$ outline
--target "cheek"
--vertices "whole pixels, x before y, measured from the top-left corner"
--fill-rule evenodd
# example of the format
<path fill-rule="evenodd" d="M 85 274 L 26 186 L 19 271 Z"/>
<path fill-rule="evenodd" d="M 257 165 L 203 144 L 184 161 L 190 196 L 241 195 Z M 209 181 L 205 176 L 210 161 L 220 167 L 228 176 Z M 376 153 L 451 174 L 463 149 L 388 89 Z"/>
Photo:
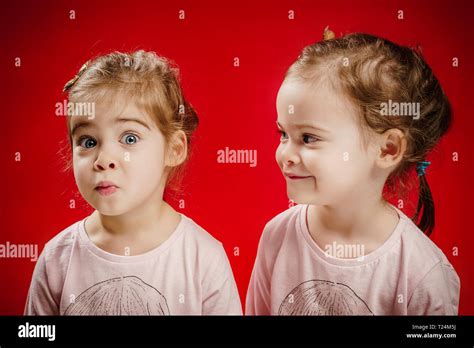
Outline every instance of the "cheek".
<path fill-rule="evenodd" d="M 281 156 L 282 146 L 283 145 L 279 144 L 276 150 L 275 155 L 275 159 L 279 166 L 282 167 L 282 160 Z"/>
<path fill-rule="evenodd" d="M 161 175 L 164 169 L 165 165 L 165 154 L 163 146 L 164 145 L 157 141 L 144 144 L 139 150 L 135 151 L 130 151 L 130 157 L 129 161 L 124 161 L 124 166 L 126 166 L 128 171 L 132 171 L 134 174 L 132 175 L 137 175 L 141 177 L 147 176 L 148 177 L 152 176 Z"/>
<path fill-rule="evenodd" d="M 335 185 L 339 185 L 348 182 L 348 175 L 353 176 L 354 170 L 358 168 L 360 162 L 354 158 L 355 154 L 347 150 L 347 147 L 329 146 L 324 148 L 308 150 L 301 153 L 301 158 L 306 169 L 316 177 L 319 183 L 331 182 Z"/>
<path fill-rule="evenodd" d="M 347 187 L 348 186 L 356 186 L 366 181 L 370 165 L 370 158 L 358 144 L 348 144 L 348 146 L 342 146 L 332 153 L 332 155 L 325 161 L 323 170 L 327 172 L 332 179 L 331 180 L 337 181 L 339 185 Z"/>
<path fill-rule="evenodd" d="M 73 155 L 73 170 L 75 179 L 78 184 L 85 182 L 88 176 L 90 165 L 91 167 L 90 160 L 90 159 L 86 157 L 80 157 L 76 155 Z"/>
<path fill-rule="evenodd" d="M 322 147 L 320 148 L 303 148 L 300 154 L 302 163 L 307 170 L 316 175 L 320 173 L 324 172 L 324 169 L 330 167 L 334 157 L 333 153 L 330 147 Z"/>
<path fill-rule="evenodd" d="M 135 156 L 135 161 L 131 161 L 126 164 L 128 171 L 132 171 L 136 175 L 142 177 L 149 177 L 159 175 L 163 172 L 165 165 L 164 158 L 161 154 L 157 153 L 155 154 L 151 154 L 143 156 Z"/>
<path fill-rule="evenodd" d="M 76 185 L 81 195 L 89 202 L 91 192 L 90 189 L 92 185 L 92 172 L 91 167 L 92 165 L 89 158 L 85 157 L 79 157 L 73 156 L 73 171 Z"/>

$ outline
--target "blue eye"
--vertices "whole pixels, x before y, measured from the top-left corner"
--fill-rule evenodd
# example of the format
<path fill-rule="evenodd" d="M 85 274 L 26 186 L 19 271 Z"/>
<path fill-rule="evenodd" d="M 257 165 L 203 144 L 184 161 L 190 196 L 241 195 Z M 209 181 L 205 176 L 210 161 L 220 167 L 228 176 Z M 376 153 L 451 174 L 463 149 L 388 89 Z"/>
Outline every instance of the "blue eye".
<path fill-rule="evenodd" d="M 303 137 L 303 142 L 308 144 L 309 143 L 313 143 L 318 141 L 319 139 L 316 137 L 312 135 L 306 134 L 304 134 Z"/>
<path fill-rule="evenodd" d="M 121 142 L 128 145 L 133 145 L 139 141 L 139 137 L 133 134 L 129 133 L 127 134 L 126 134 L 121 138 Z"/>
<path fill-rule="evenodd" d="M 79 145 L 84 148 L 88 149 L 92 148 L 97 145 L 97 144 L 96 140 L 90 137 L 85 137 L 79 140 Z"/>

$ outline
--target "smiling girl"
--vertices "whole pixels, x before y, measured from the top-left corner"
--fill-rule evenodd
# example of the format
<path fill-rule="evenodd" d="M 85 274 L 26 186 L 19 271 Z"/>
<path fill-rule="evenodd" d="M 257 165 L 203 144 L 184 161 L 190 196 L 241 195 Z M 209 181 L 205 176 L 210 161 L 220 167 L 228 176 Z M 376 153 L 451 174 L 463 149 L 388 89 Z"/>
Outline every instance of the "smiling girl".
<path fill-rule="evenodd" d="M 352 34 L 341 38 L 322 41 L 305 48 L 297 60 L 289 69 L 277 96 L 278 128 L 280 143 L 276 152 L 276 160 L 285 178 L 289 198 L 298 204 L 275 217 L 266 225 L 260 241 L 246 300 L 246 314 L 313 315 L 405 315 L 458 314 L 460 279 L 444 254 L 428 237 L 434 227 L 434 204 L 426 177 L 426 156 L 448 129 L 451 119 L 450 105 L 438 81 L 420 54 L 413 50 L 367 34 Z M 400 182 L 407 184 L 414 168 L 419 181 L 419 202 L 415 216 L 411 219 L 384 199 L 383 190 Z M 420 114 L 406 115 L 387 115 L 381 108 L 391 102 L 420 105 Z"/>
<path fill-rule="evenodd" d="M 24 314 L 37 315 L 158 315 L 181 314 L 241 314 L 240 300 L 228 259 L 221 243 L 215 239 L 187 216 L 174 210 L 163 198 L 164 190 L 180 172 L 188 157 L 191 136 L 198 123 L 197 115 L 183 95 L 178 79 L 178 71 L 165 59 L 152 52 L 137 51 L 131 54 L 117 52 L 102 56 L 83 66 L 77 76 L 65 86 L 70 103 L 94 103 L 95 115 L 69 115 L 67 121 L 75 180 L 82 196 L 95 210 L 91 215 L 67 228 L 47 243 L 35 267 Z"/>

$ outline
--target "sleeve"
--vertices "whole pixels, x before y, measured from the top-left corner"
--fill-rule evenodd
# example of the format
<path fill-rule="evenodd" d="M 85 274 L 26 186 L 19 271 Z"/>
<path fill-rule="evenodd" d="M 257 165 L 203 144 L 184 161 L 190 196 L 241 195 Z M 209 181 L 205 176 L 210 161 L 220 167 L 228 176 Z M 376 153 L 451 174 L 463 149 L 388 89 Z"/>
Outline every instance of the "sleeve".
<path fill-rule="evenodd" d="M 253 270 L 251 276 L 247 292 L 246 300 L 245 313 L 247 315 L 271 315 L 271 303 L 270 292 L 271 274 L 268 266 L 266 251 L 267 247 L 265 242 L 266 234 L 265 228 L 259 243 L 257 254 Z"/>
<path fill-rule="evenodd" d="M 59 315 L 59 300 L 50 286 L 48 275 L 46 268 L 46 253 L 43 251 L 37 261 L 33 274 L 32 279 L 28 293 L 24 311 L 24 315 Z"/>
<path fill-rule="evenodd" d="M 407 315 L 457 315 L 459 302 L 460 290 L 460 280 L 455 270 L 449 263 L 445 263 L 441 261 L 432 268 L 416 287 L 409 301 Z"/>
<path fill-rule="evenodd" d="M 238 291 L 233 275 L 231 267 L 225 251 L 221 243 L 218 259 L 212 264 L 212 271 L 208 271 L 203 282 L 203 292 L 202 315 L 242 315 L 242 308 Z"/>

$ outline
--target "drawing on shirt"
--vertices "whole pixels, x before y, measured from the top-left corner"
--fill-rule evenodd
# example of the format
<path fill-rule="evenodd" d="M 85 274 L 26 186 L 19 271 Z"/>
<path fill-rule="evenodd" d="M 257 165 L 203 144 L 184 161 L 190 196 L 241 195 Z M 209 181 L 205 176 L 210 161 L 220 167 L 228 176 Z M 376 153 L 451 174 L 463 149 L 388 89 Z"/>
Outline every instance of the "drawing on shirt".
<path fill-rule="evenodd" d="M 278 313 L 280 315 L 374 315 L 366 303 L 347 285 L 340 283 L 322 280 L 309 280 L 300 284 L 289 293 L 281 303 Z"/>
<path fill-rule="evenodd" d="M 65 315 L 168 315 L 170 314 L 166 299 L 159 291 L 136 276 L 125 276 L 110 279 L 95 284 L 84 291 L 70 304 L 66 310 Z"/>

